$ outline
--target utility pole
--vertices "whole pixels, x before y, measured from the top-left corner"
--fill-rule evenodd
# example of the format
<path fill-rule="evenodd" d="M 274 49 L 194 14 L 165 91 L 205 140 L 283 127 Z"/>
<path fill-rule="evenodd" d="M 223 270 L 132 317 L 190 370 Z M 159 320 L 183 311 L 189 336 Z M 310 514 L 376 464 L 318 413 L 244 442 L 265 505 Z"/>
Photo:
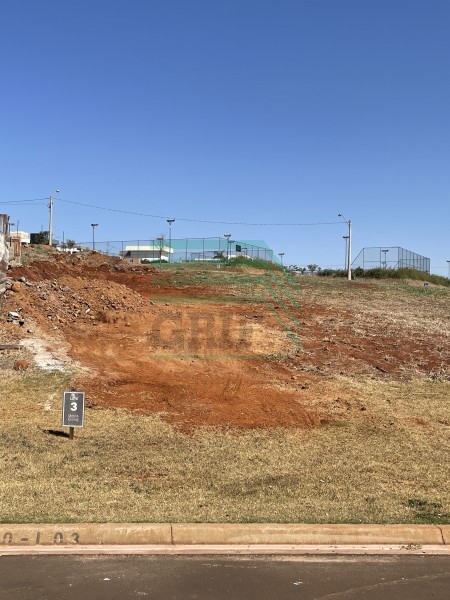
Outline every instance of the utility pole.
<path fill-rule="evenodd" d="M 352 279 L 351 266 L 352 246 L 352 222 L 350 219 L 348 222 L 349 231 L 348 248 L 348 262 L 347 266 L 348 270 L 348 280 L 351 281 Z"/>
<path fill-rule="evenodd" d="M 99 224 L 91 224 L 92 230 L 92 250 L 95 251 L 95 227 L 99 226 L 97 225 Z"/>
<path fill-rule="evenodd" d="M 49 212 L 49 245 L 52 246 L 53 238 L 53 201 L 54 199 L 52 195 L 50 195 Z M 56 189 L 56 193 L 59 193 L 60 189 Z"/>
<path fill-rule="evenodd" d="M 53 197 L 54 196 L 50 195 L 49 214 L 49 245 L 52 246 L 52 236 L 53 218 Z"/>

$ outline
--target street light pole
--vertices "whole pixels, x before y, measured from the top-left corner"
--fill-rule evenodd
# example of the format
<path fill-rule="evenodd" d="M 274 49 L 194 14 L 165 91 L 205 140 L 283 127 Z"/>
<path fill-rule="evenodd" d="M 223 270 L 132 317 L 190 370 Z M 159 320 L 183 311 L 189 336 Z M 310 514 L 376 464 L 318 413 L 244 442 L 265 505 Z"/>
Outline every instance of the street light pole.
<path fill-rule="evenodd" d="M 229 259 L 229 241 L 231 237 L 231 234 L 224 234 L 224 236 L 227 240 L 227 263 Z"/>
<path fill-rule="evenodd" d="M 389 249 L 383 249 L 380 251 L 384 253 L 384 260 L 383 265 L 384 263 L 384 269 L 388 268 L 387 267 L 387 254 L 389 251 Z"/>
<path fill-rule="evenodd" d="M 92 231 L 92 250 L 95 251 L 95 227 L 99 226 L 98 225 L 93 223 L 92 225 L 91 223 Z"/>
<path fill-rule="evenodd" d="M 348 227 L 348 242 L 347 265 L 347 277 L 350 282 L 352 280 L 351 265 L 352 242 L 352 221 L 349 219 L 348 221 L 346 218 L 341 212 L 337 215 L 342 218 L 347 223 Z"/>
<path fill-rule="evenodd" d="M 171 246 L 172 236 L 172 225 L 175 221 L 175 219 L 171 218 L 172 219 L 167 219 L 167 221 L 169 225 L 169 252 L 168 261 L 169 263 L 171 262 L 172 244 Z"/>
<path fill-rule="evenodd" d="M 450 260 L 447 260 L 448 266 L 448 277 L 450 280 Z"/>
<path fill-rule="evenodd" d="M 283 266 L 283 257 L 285 253 L 283 252 L 279 252 L 281 253 L 278 253 L 280 257 L 281 262 L 281 266 Z"/>
<path fill-rule="evenodd" d="M 348 242 L 349 236 L 343 236 L 343 238 L 345 241 L 345 245 L 344 264 L 344 270 L 347 270 L 347 260 L 348 246 Z"/>

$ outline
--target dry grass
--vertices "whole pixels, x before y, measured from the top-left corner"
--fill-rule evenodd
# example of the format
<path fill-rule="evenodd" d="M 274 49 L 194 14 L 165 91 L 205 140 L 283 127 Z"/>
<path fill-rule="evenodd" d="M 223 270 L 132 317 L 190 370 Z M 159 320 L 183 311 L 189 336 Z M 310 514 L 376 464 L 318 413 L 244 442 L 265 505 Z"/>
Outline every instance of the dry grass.
<path fill-rule="evenodd" d="M 358 287 L 358 283 L 349 285 L 345 282 L 337 282 L 333 280 L 332 285 L 327 279 L 314 278 L 304 295 L 304 299 L 310 298 L 317 305 L 332 307 L 341 312 L 350 312 L 361 322 L 368 318 L 381 329 L 399 328 L 416 333 L 427 333 L 439 336 L 448 341 L 450 337 L 450 325 L 449 310 L 450 290 L 442 288 L 426 288 L 408 284 L 373 281 L 368 282 L 374 288 L 369 291 Z"/>
<path fill-rule="evenodd" d="M 348 390 L 348 398 L 338 402 L 318 397 L 313 404 L 330 415 L 321 428 L 306 430 L 252 430 L 242 431 L 202 429 L 192 436 L 180 433 L 157 417 L 146 417 L 122 411 L 87 409 L 85 429 L 77 430 L 74 442 L 50 432 L 60 432 L 60 408 L 62 391 L 70 386 L 69 375 L 32 370 L 24 374 L 5 372 L 0 374 L 3 389 L 0 431 L 0 522 L 118 522 L 122 521 L 173 522 L 396 522 L 450 522 L 449 472 L 450 456 L 450 430 L 449 383 L 422 379 L 411 382 L 354 381 L 341 378 L 335 382 Z"/>

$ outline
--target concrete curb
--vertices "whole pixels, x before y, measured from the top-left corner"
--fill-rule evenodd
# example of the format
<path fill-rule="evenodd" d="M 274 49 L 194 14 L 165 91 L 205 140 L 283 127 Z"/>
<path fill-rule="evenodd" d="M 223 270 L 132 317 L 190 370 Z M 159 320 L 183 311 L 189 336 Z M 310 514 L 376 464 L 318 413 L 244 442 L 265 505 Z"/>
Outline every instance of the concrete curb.
<path fill-rule="evenodd" d="M 440 545 L 411 546 L 399 545 L 318 545 L 237 545 L 160 545 L 114 545 L 30 546 L 0 546 L 0 556 L 17 555 L 174 555 L 188 555 L 192 556 L 207 555 L 224 555 L 239 556 L 244 555 L 299 556 L 309 557 L 328 555 L 362 555 L 366 556 L 389 555 L 421 555 L 450 556 L 450 546 Z"/>
<path fill-rule="evenodd" d="M 0 524 L 0 548 L 40 546 L 52 547 L 101 546 L 165 546 L 169 547 L 196 546 L 210 547 L 225 546 L 237 547 L 242 546 L 368 546 L 372 545 L 393 546 L 403 546 L 411 549 L 423 546 L 445 546 L 450 543 L 450 526 L 420 525 L 363 525 L 343 524 L 339 525 L 323 524 L 180 524 L 122 524 L 106 523 L 102 524 Z"/>
<path fill-rule="evenodd" d="M 311 545 L 324 544 L 328 545 L 339 544 L 349 545 L 380 544 L 401 544 L 412 545 L 423 544 L 439 545 L 444 543 L 441 532 L 437 526 L 421 525 L 314 525 L 301 524 L 297 525 L 259 524 L 176 524 L 172 526 L 174 544 L 292 544 Z"/>
<path fill-rule="evenodd" d="M 450 525 L 443 525 L 439 527 L 442 533 L 443 541 L 443 543 L 446 545 L 450 545 Z"/>

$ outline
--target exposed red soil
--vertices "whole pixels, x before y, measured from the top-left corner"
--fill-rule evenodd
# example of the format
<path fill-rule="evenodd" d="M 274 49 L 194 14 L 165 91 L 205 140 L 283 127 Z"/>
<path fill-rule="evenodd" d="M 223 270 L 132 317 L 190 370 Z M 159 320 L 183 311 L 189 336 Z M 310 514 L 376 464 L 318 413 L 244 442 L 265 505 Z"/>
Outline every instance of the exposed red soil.
<path fill-rule="evenodd" d="M 380 377 L 402 377 L 435 371 L 448 357 L 441 340 L 422 330 L 414 339 L 406 332 L 387 324 L 370 322 L 352 310 L 351 301 L 347 311 L 320 305 L 304 290 L 300 306 L 293 304 L 283 311 L 276 302 L 235 304 L 216 300 L 224 292 L 220 285 L 190 286 L 173 286 L 171 271 L 162 272 L 150 267 L 127 269 L 120 260 L 92 254 L 81 256 L 58 256 L 52 261 L 42 261 L 12 270 L 13 279 L 24 277 L 31 285 L 23 284 L 18 292 L 8 292 L 7 310 L 21 309 L 27 323 L 35 323 L 44 333 L 63 338 L 70 346 L 70 355 L 92 371 L 78 382 L 93 405 L 130 409 L 145 413 L 161 413 L 164 418 L 182 428 L 191 429 L 201 425 L 216 425 L 246 428 L 276 426 L 312 427 L 329 417 L 327 406 L 340 400 L 340 381 L 330 385 L 330 378 L 338 374 Z M 289 318 L 297 321 L 301 345 L 297 347 L 282 330 Z M 357 284 L 359 293 L 366 294 L 369 303 L 373 285 Z M 354 403 L 348 392 L 346 402 Z"/>

